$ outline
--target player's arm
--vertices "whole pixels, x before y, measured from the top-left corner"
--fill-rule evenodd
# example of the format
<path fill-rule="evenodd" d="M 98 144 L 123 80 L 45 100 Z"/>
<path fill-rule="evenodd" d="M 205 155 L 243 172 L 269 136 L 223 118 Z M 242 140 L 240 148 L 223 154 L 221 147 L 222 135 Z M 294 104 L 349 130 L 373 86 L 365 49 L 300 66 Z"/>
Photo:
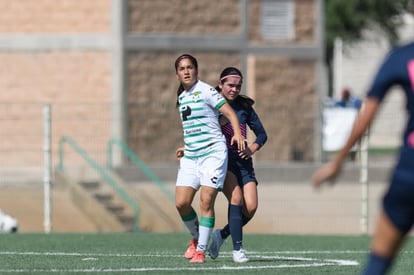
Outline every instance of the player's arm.
<path fill-rule="evenodd" d="M 323 166 L 316 171 L 313 175 L 312 179 L 314 187 L 317 188 L 325 181 L 333 181 L 339 175 L 343 161 L 345 160 L 349 152 L 358 141 L 359 141 L 370 125 L 378 110 L 380 102 L 377 98 L 371 97 L 367 97 L 357 117 L 347 141 L 341 150 L 337 153 L 333 159 Z"/>
<path fill-rule="evenodd" d="M 219 110 L 230 122 L 232 126 L 234 133 L 234 134 L 231 140 L 231 145 L 235 143 L 236 141 L 238 148 L 239 151 L 243 151 L 245 148 L 245 138 L 242 136 L 240 127 L 240 123 L 238 118 L 236 114 L 232 108 L 228 103 L 224 103 L 219 109 Z"/>
<path fill-rule="evenodd" d="M 256 140 L 252 143 L 246 147 L 247 148 L 243 151 L 239 152 L 239 156 L 243 159 L 247 159 L 251 157 L 256 152 L 266 143 L 267 139 L 267 134 L 259 117 L 252 107 L 249 114 L 249 119 L 247 123 L 252 131 L 253 131 L 256 137 Z"/>

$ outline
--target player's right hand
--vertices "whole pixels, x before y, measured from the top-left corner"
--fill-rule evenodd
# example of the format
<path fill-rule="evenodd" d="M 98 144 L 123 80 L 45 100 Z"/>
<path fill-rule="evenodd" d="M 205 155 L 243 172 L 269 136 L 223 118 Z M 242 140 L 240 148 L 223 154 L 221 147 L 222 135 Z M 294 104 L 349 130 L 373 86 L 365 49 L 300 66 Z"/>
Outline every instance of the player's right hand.
<path fill-rule="evenodd" d="M 335 178 L 339 175 L 340 171 L 340 166 L 331 161 L 331 162 L 328 163 L 324 165 L 315 171 L 312 177 L 312 182 L 315 189 L 319 189 L 324 182 L 330 182 L 331 184 L 335 183 Z"/>
<path fill-rule="evenodd" d="M 184 147 L 180 147 L 176 149 L 176 156 L 177 160 L 180 160 L 184 155 Z"/>

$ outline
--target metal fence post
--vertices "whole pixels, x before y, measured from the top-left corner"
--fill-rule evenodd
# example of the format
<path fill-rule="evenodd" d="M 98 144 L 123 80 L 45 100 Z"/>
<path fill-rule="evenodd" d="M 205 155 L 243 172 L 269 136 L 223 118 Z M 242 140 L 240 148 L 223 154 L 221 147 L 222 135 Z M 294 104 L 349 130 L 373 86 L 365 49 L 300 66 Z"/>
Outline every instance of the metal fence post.
<path fill-rule="evenodd" d="M 51 157 L 51 108 L 50 104 L 46 104 L 43 108 L 43 120 L 44 132 L 43 143 L 44 165 L 44 172 L 43 179 L 44 185 L 44 227 L 45 233 L 50 233 L 52 225 L 51 224 L 51 184 L 52 184 L 51 180 L 52 176 Z"/>

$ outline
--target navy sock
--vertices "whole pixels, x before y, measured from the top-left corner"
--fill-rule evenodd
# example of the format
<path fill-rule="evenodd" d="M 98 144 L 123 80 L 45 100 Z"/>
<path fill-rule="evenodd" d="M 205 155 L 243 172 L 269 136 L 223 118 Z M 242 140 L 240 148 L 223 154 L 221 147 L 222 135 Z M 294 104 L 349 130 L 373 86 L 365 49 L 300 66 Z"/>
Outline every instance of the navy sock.
<path fill-rule="evenodd" d="M 240 250 L 242 243 L 242 225 L 243 227 L 242 220 L 242 206 L 230 205 L 229 208 L 229 227 L 231 235 L 233 242 L 233 250 Z"/>
<path fill-rule="evenodd" d="M 224 228 L 220 230 L 221 237 L 224 239 L 225 239 L 230 235 L 230 231 L 229 224 L 227 224 Z"/>
<path fill-rule="evenodd" d="M 364 270 L 362 274 L 367 275 L 374 274 L 378 274 L 378 275 L 382 274 L 386 274 L 387 270 L 388 271 L 392 264 L 392 259 L 390 258 L 379 256 L 371 252 L 369 256 L 368 261 Z"/>
<path fill-rule="evenodd" d="M 229 236 L 230 236 L 231 232 L 230 234 L 230 228 L 228 222 L 224 228 L 220 230 L 220 234 L 223 239 L 225 239 Z M 228 207 L 227 216 L 229 222 L 230 216 L 230 205 L 229 203 Z"/>
<path fill-rule="evenodd" d="M 220 230 L 221 237 L 224 239 L 226 239 L 230 234 L 230 228 L 228 223 L 224 228 Z M 242 212 L 242 226 L 246 225 L 251 219 L 252 218 L 246 217 Z M 231 210 L 228 210 L 228 214 L 230 211 Z M 229 207 L 230 209 L 230 204 Z"/>

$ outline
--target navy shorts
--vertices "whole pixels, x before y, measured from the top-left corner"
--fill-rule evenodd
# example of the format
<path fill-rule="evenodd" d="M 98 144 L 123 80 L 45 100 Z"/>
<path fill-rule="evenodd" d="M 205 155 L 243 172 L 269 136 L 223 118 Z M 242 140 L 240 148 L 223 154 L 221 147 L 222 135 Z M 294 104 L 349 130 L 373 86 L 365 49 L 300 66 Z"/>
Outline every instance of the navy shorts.
<path fill-rule="evenodd" d="M 392 174 L 390 186 L 383 199 L 383 205 L 385 212 L 391 220 L 394 225 L 403 233 L 407 233 L 412 228 L 414 221 L 414 148 L 405 147 L 401 149 L 400 158 Z"/>
<path fill-rule="evenodd" d="M 241 159 L 239 156 L 229 152 L 228 166 L 227 170 L 231 172 L 236 176 L 238 184 L 241 188 L 246 184 L 249 182 L 254 182 L 258 184 L 253 166 L 253 162 L 251 158 L 246 160 L 245 159 Z"/>

